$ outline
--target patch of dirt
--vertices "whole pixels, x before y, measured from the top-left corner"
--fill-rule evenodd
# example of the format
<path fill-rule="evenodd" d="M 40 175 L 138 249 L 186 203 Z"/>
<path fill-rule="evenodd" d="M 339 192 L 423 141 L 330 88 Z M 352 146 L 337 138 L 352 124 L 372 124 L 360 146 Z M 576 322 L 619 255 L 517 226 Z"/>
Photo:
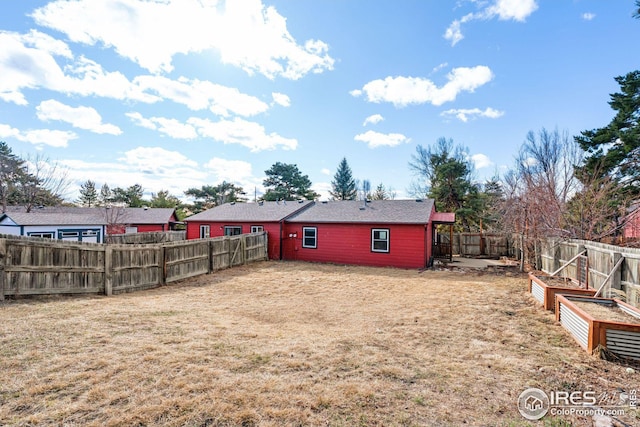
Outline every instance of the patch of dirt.
<path fill-rule="evenodd" d="M 550 391 L 593 391 L 599 396 L 616 396 L 639 387 L 638 373 L 627 374 L 625 365 L 605 361 L 585 353 L 564 329 L 528 295 L 526 275 L 496 271 L 423 271 L 285 262 L 266 262 L 222 271 L 153 290 L 107 297 L 84 297 L 19 300 L 0 302 L 0 425 L 282 426 L 287 425 L 324 426 L 528 426 L 515 406 L 520 393 L 531 386 Z M 577 426 L 592 426 L 592 419 L 570 416 L 560 419 L 548 416 L 545 425 L 561 425 L 562 419 Z M 640 424 L 638 414 L 628 412 L 623 420 L 632 426 Z"/>
<path fill-rule="evenodd" d="M 592 302 L 571 300 L 571 302 L 587 313 L 594 317 L 596 319 L 617 322 L 640 325 L 640 318 L 635 317 L 622 310 L 616 306 L 609 306 Z"/>

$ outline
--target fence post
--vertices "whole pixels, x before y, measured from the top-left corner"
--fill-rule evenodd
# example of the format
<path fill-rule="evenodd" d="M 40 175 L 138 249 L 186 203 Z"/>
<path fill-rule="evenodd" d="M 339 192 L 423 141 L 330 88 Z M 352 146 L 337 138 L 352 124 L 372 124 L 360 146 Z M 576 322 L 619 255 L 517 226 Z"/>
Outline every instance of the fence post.
<path fill-rule="evenodd" d="M 106 245 L 105 248 L 104 271 L 104 278 L 105 296 L 112 296 L 112 260 L 113 250 L 112 245 Z"/>
<path fill-rule="evenodd" d="M 6 262 L 5 264 L 6 254 L 6 239 L 0 239 L 0 301 L 4 301 L 5 297 L 5 291 L 4 293 L 6 278 L 5 268 Z"/>
<path fill-rule="evenodd" d="M 208 261 L 208 270 L 207 274 L 211 274 L 214 270 L 214 244 L 212 239 L 207 240 Z"/>
<path fill-rule="evenodd" d="M 241 242 L 240 241 L 243 260 L 243 265 L 246 265 L 247 263 L 247 235 L 245 234 L 246 235 L 242 235 Z"/>
<path fill-rule="evenodd" d="M 560 258 L 561 256 L 560 240 L 556 238 L 551 238 L 553 239 L 549 239 L 549 244 L 551 245 L 551 249 L 550 253 L 553 257 L 552 270 L 550 271 L 554 272 L 560 268 L 561 264 Z"/>
<path fill-rule="evenodd" d="M 264 261 L 269 260 L 268 241 L 268 234 L 265 230 L 263 233 L 264 251 Z"/>
<path fill-rule="evenodd" d="M 164 245 L 160 244 L 159 243 L 157 251 L 157 256 L 159 263 L 160 270 L 159 273 L 159 285 L 162 286 L 166 284 L 167 268 L 166 252 Z"/>
<path fill-rule="evenodd" d="M 614 273 L 610 280 L 611 280 L 611 288 L 619 290 L 622 290 L 622 285 L 621 280 L 622 276 L 621 274 L 622 268 L 618 268 Z M 617 252 L 612 252 L 610 259 L 610 269 L 613 269 L 621 258 L 622 258 L 622 254 Z"/>

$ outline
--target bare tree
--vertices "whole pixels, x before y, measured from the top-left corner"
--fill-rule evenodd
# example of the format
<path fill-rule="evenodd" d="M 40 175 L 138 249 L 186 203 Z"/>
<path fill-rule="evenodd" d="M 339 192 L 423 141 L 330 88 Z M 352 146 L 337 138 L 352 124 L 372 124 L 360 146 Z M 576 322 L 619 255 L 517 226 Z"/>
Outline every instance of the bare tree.
<path fill-rule="evenodd" d="M 504 193 L 501 210 L 504 227 L 509 231 L 522 235 L 525 255 L 534 266 L 537 264 L 537 248 L 542 237 L 571 237 L 572 231 L 568 225 L 568 202 L 581 190 L 581 185 L 575 173 L 575 168 L 582 160 L 582 152 L 577 144 L 566 132 L 550 131 L 543 128 L 537 133 L 529 132 L 517 156 L 515 169 L 504 176 L 502 185 Z"/>
<path fill-rule="evenodd" d="M 39 154 L 34 157 L 25 159 L 26 170 L 26 174 L 20 181 L 17 190 L 19 197 L 19 204 L 24 206 L 27 212 L 30 212 L 33 207 L 39 205 L 55 205 L 61 203 L 68 190 L 70 183 L 68 176 L 68 170 L 60 166 L 57 162 L 53 162 L 48 158 Z"/>

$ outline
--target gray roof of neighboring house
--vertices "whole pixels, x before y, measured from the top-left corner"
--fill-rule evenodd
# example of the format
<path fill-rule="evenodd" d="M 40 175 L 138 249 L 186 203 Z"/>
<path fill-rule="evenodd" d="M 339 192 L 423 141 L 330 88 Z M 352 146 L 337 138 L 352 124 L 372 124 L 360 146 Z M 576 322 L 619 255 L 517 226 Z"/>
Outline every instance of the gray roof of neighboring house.
<path fill-rule="evenodd" d="M 4 214 L 0 214 L 0 218 L 8 217 L 19 225 L 104 225 L 117 223 L 122 224 L 165 224 L 170 221 L 175 210 L 171 208 L 122 208 L 118 207 L 106 208 L 60 207 L 34 207 L 28 214 L 23 207 L 8 207 Z"/>
<path fill-rule="evenodd" d="M 105 225 L 106 223 L 104 215 L 93 212 L 64 213 L 52 212 L 5 212 L 0 218 L 7 217 L 17 224 L 22 226 L 37 225 Z"/>
<path fill-rule="evenodd" d="M 166 224 L 171 221 L 175 221 L 177 219 L 172 217 L 175 211 L 173 208 L 125 208 L 122 217 L 123 222 L 134 224 Z"/>
<path fill-rule="evenodd" d="M 284 219 L 295 213 L 312 205 L 312 201 L 282 201 L 278 202 L 240 203 L 227 203 L 204 211 L 189 217 L 185 219 L 185 222 L 193 221 L 216 222 L 226 221 L 229 222 L 276 222 Z"/>
<path fill-rule="evenodd" d="M 288 222 L 301 223 L 385 223 L 408 224 L 425 224 L 429 222 L 434 203 L 432 199 L 420 200 L 384 200 L 368 201 L 365 208 L 364 201 L 338 201 L 318 202 L 313 206 L 289 219 Z"/>

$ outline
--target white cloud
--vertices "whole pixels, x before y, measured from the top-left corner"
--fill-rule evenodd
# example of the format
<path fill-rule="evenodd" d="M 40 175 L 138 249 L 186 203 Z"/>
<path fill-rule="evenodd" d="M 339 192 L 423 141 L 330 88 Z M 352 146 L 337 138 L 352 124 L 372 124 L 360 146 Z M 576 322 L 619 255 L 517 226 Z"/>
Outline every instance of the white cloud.
<path fill-rule="evenodd" d="M 375 114 L 366 118 L 364 122 L 363 121 L 363 126 L 365 126 L 369 124 L 376 124 L 384 120 L 383 116 L 382 116 L 379 114 Z"/>
<path fill-rule="evenodd" d="M 124 153 L 116 162 L 90 162 L 79 160 L 66 160 L 60 161 L 61 165 L 67 168 L 69 172 L 69 179 L 76 184 L 75 190 L 90 177 L 99 188 L 106 182 L 111 188 L 118 187 L 125 188 L 137 183 L 144 187 L 146 195 L 161 190 L 167 190 L 173 195 L 184 198 L 183 192 L 187 189 L 193 187 L 200 187 L 209 181 L 209 175 L 194 161 L 176 151 L 172 151 L 157 147 L 138 147 Z"/>
<path fill-rule="evenodd" d="M 596 14 L 588 12 L 587 13 L 583 13 L 581 16 L 583 20 L 589 21 L 593 20 L 596 16 Z"/>
<path fill-rule="evenodd" d="M 159 97 L 144 93 L 120 72 L 105 72 L 99 64 L 82 56 L 73 59 L 67 45 L 35 30 L 25 35 L 11 32 L 0 31 L 0 76 L 0 99 L 20 105 L 29 104 L 21 90 L 43 88 L 69 95 L 94 96 L 107 97 L 122 100 L 140 101 L 149 103 L 160 101 Z M 63 68 L 58 64 L 57 59 L 65 63 Z"/>
<path fill-rule="evenodd" d="M 284 107 L 288 107 L 291 105 L 290 98 L 285 94 L 274 92 L 272 95 L 273 101 L 274 103 Z"/>
<path fill-rule="evenodd" d="M 462 92 L 472 92 L 477 88 L 487 83 L 493 79 L 493 74 L 488 66 L 477 66 L 472 68 L 464 67 L 454 68 L 447 76 L 448 83 L 438 88 L 430 79 L 415 77 L 388 77 L 383 80 L 375 80 L 365 84 L 361 93 L 365 93 L 368 101 L 376 103 L 385 102 L 391 102 L 397 107 L 403 107 L 408 105 L 430 103 L 436 106 L 455 100 L 458 94 Z"/>
<path fill-rule="evenodd" d="M 331 183 L 327 182 L 316 182 L 318 183 L 313 183 L 311 189 L 320 195 L 319 200 L 331 200 L 332 197 L 330 193 L 333 189 Z"/>
<path fill-rule="evenodd" d="M 160 147 L 138 147 L 124 153 L 124 155 L 118 159 L 126 165 L 134 170 L 143 174 L 148 174 L 161 176 L 176 177 L 185 174 L 192 173 L 198 166 L 197 162 L 188 158 L 179 152 L 167 150 Z M 204 176 L 201 172 L 195 176 Z"/>
<path fill-rule="evenodd" d="M 500 20 L 514 20 L 520 22 L 524 22 L 528 16 L 530 16 L 538 7 L 536 0 L 498 0 L 486 10 L 488 17 L 498 16 Z"/>
<path fill-rule="evenodd" d="M 432 72 L 434 73 L 439 71 L 440 70 L 445 68 L 448 67 L 449 64 L 446 62 L 444 62 L 433 68 Z"/>
<path fill-rule="evenodd" d="M 444 111 L 440 115 L 445 117 L 450 116 L 456 117 L 458 119 L 463 122 L 466 122 L 470 119 L 474 119 L 478 117 L 491 118 L 495 119 L 503 116 L 505 111 L 496 110 L 489 107 L 484 110 L 478 108 L 468 109 L 452 109 Z"/>
<path fill-rule="evenodd" d="M 323 168 L 322 170 L 321 168 L 321 173 L 325 175 L 331 175 L 331 170 L 327 169 L 328 168 Z"/>
<path fill-rule="evenodd" d="M 8 125 L 0 123 L 0 138 L 12 138 L 24 142 L 28 142 L 37 146 L 46 145 L 59 148 L 63 147 L 67 147 L 70 140 L 79 138 L 75 132 L 44 129 L 40 129 L 23 131 L 12 127 Z"/>
<path fill-rule="evenodd" d="M 135 124 L 148 129 L 155 130 L 176 139 L 194 139 L 198 137 L 196 130 L 192 125 L 182 123 L 175 119 L 156 117 L 146 118 L 137 112 L 125 113 Z"/>
<path fill-rule="evenodd" d="M 462 20 L 454 20 L 446 30 L 444 36 L 444 38 L 450 41 L 453 47 L 460 41 L 464 38 L 461 29 Z"/>
<path fill-rule="evenodd" d="M 37 24 L 64 32 L 71 41 L 92 45 L 100 43 L 154 73 L 169 72 L 173 69 L 172 59 L 175 54 L 198 53 L 213 49 L 218 51 L 223 62 L 239 67 L 251 74 L 256 72 L 271 78 L 278 76 L 297 80 L 308 73 L 319 73 L 333 68 L 334 61 L 328 54 L 328 46 L 322 41 L 311 39 L 300 45 L 288 31 L 285 18 L 273 7 L 267 7 L 259 0 L 241 0 L 224 2 L 191 0 L 173 0 L 153 1 L 131 0 L 126 3 L 114 0 L 78 0 L 73 2 L 58 0 L 36 9 L 32 15 Z"/>
<path fill-rule="evenodd" d="M 69 123 L 74 127 L 91 131 L 95 133 L 102 134 L 120 135 L 122 132 L 120 128 L 111 124 L 104 124 L 100 115 L 94 108 L 81 106 L 75 108 L 64 104 L 52 99 L 41 102 L 36 108 L 37 116 L 42 121 L 56 120 Z"/>
<path fill-rule="evenodd" d="M 257 123 L 237 118 L 230 120 L 225 119 L 215 122 L 205 119 L 193 117 L 189 118 L 186 123 L 173 119 L 158 117 L 145 118 L 140 113 L 131 112 L 126 114 L 133 122 L 140 126 L 163 133 L 177 139 L 193 139 L 199 137 L 212 138 L 226 144 L 239 144 L 249 148 L 254 152 L 265 150 L 271 150 L 279 148 L 286 150 L 293 150 L 297 148 L 297 140 L 285 138 L 275 133 L 266 133 L 264 127 Z"/>
<path fill-rule="evenodd" d="M 204 137 L 209 137 L 226 144 L 239 144 L 249 148 L 254 152 L 279 148 L 287 150 L 293 150 L 297 148 L 297 141 L 294 139 L 285 138 L 275 133 L 271 133 L 267 134 L 263 126 L 257 123 L 248 121 L 238 118 L 231 120 L 221 120 L 217 122 L 213 122 L 207 119 L 191 118 L 186 122 L 195 127 L 200 135 Z"/>
<path fill-rule="evenodd" d="M 383 146 L 389 146 L 391 147 L 410 142 L 410 139 L 403 135 L 398 133 L 382 134 L 384 133 L 375 132 L 370 130 L 362 134 L 359 134 L 354 137 L 355 140 L 367 143 L 370 148 L 375 148 Z"/>
<path fill-rule="evenodd" d="M 124 153 L 116 162 L 90 162 L 79 160 L 64 160 L 59 163 L 68 170 L 69 179 L 74 184 L 70 191 L 77 193 L 80 185 L 90 178 L 99 188 L 106 182 L 111 188 L 118 187 L 125 188 L 135 184 L 140 184 L 145 191 L 146 198 L 160 190 L 167 190 L 173 195 L 186 201 L 190 200 L 183 192 L 190 188 L 199 188 L 205 185 L 217 184 L 224 180 L 230 181 L 242 186 L 247 192 L 252 194 L 255 188 L 259 193 L 263 192 L 262 179 L 252 175 L 251 165 L 243 161 L 214 158 L 202 164 L 188 158 L 179 152 L 167 150 L 160 147 L 138 147 Z M 69 200 L 77 199 L 76 195 Z"/>
<path fill-rule="evenodd" d="M 164 98 L 186 106 L 192 110 L 208 109 L 215 114 L 226 117 L 232 114 L 244 116 L 251 116 L 268 111 L 269 105 L 255 97 L 242 93 L 237 89 L 215 84 L 209 81 L 191 80 L 181 76 L 178 80 L 172 80 L 166 77 L 145 75 L 136 77 L 133 82 L 144 93 L 151 91 Z"/>
<path fill-rule="evenodd" d="M 473 20 L 489 20 L 497 17 L 500 20 L 512 20 L 520 22 L 524 22 L 538 7 L 536 0 L 495 0 L 488 5 L 486 2 L 473 2 L 484 8 L 475 13 L 470 13 L 457 20 L 454 20 L 447 29 L 443 37 L 451 42 L 452 46 L 454 46 L 465 37 L 462 33 L 461 25 Z"/>
<path fill-rule="evenodd" d="M 223 116 L 236 115 L 248 117 L 263 113 L 269 109 L 269 105 L 256 97 L 242 93 L 238 89 L 220 85 L 211 82 L 181 77 L 175 80 L 160 76 L 144 75 L 135 77 L 132 82 L 121 73 L 105 71 L 98 63 L 82 56 L 74 59 L 67 45 L 44 34 L 33 31 L 25 35 L 8 32 L 0 32 L 0 45 L 4 46 L 0 53 L 0 73 L 3 77 L 0 81 L 0 99 L 22 105 L 29 104 L 21 90 L 42 88 L 73 96 L 96 96 L 120 100 L 155 103 L 165 99 L 184 105 L 193 110 L 208 109 L 215 114 Z M 287 101 L 286 94 L 278 98 L 283 105 Z M 58 64 L 56 55 L 64 60 L 63 66 Z"/>
<path fill-rule="evenodd" d="M 490 160 L 490 158 L 484 154 L 478 153 L 480 154 L 475 154 L 471 156 L 471 160 L 473 163 L 475 167 L 475 169 L 480 169 L 492 166 L 495 164 Z"/>
<path fill-rule="evenodd" d="M 252 165 L 248 162 L 237 160 L 230 160 L 214 157 L 204 164 L 204 167 L 217 176 L 219 182 L 223 180 L 233 182 L 240 182 L 248 178 L 252 178 Z"/>

